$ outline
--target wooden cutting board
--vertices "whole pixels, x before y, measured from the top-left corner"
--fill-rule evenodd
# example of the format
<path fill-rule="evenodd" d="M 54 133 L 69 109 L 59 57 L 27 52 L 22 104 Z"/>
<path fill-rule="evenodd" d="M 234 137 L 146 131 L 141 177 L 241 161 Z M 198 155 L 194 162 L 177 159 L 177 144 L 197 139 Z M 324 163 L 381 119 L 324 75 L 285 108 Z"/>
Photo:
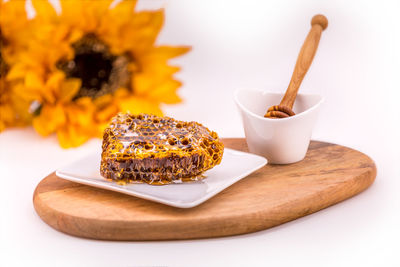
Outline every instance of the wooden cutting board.
<path fill-rule="evenodd" d="M 376 168 L 374 162 L 367 156 L 355 150 L 334 144 L 312 141 L 305 159 L 298 163 L 287 165 L 268 165 L 250 175 L 199 206 L 188 209 L 180 209 L 122 194 L 75 183 L 58 178 L 54 172 L 42 180 L 36 188 L 33 198 L 34 207 L 39 215 L 47 224 L 60 231 L 71 235 L 88 238 L 110 240 L 164 240 L 218 237 L 248 233 L 269 228 L 315 212 L 358 194 L 372 184 L 376 176 Z M 244 139 L 223 139 L 227 147 L 247 152 L 247 147 Z"/>

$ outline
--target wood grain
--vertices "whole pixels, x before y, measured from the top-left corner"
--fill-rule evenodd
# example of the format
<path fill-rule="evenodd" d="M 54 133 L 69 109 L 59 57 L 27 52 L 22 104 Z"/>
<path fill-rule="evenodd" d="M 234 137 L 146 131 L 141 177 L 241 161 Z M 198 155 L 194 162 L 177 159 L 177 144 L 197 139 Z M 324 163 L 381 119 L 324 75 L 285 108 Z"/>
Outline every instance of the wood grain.
<path fill-rule="evenodd" d="M 355 150 L 334 144 L 312 141 L 306 157 L 303 161 L 289 165 L 268 165 L 245 178 L 199 206 L 189 209 L 179 209 L 118 193 L 87 186 L 60 179 L 52 173 L 41 181 L 34 192 L 33 200 L 35 209 L 44 222 L 58 230 L 71 235 L 88 238 L 110 240 L 165 240 L 207 238 L 249 233 L 269 228 L 315 212 L 351 197 L 366 189 L 375 180 L 376 170 L 374 162 L 367 156 Z M 226 147 L 246 151 L 247 147 L 244 139 L 223 139 Z"/>

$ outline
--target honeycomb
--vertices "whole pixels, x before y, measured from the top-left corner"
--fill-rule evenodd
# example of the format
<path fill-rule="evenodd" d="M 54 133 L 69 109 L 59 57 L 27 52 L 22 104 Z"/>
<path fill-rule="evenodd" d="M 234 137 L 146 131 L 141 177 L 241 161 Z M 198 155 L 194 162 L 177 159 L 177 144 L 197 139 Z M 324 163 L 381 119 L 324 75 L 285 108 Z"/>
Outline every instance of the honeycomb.
<path fill-rule="evenodd" d="M 197 122 L 186 122 L 167 117 L 161 117 L 145 114 L 134 115 L 125 113 L 120 113 L 112 119 L 110 125 L 105 130 L 103 136 L 102 153 L 100 171 L 101 175 L 107 179 L 113 180 L 120 184 L 139 182 L 158 185 L 198 180 L 202 178 L 205 171 L 220 163 L 223 155 L 224 146 L 220 141 L 217 134 Z"/>

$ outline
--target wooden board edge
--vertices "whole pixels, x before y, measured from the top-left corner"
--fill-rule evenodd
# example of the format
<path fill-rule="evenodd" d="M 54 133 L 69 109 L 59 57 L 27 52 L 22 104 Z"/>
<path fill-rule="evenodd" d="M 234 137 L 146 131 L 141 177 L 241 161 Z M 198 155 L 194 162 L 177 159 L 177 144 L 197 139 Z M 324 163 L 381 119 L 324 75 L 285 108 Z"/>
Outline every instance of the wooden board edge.
<path fill-rule="evenodd" d="M 142 235 L 139 238 L 137 234 L 139 228 L 132 232 L 132 226 L 119 231 L 113 226 L 113 231 L 114 236 L 105 238 L 101 236 L 94 234 L 95 232 L 102 233 L 101 229 L 105 230 L 107 225 L 100 223 L 95 219 L 84 219 L 64 214 L 47 206 L 47 212 L 45 212 L 44 204 L 41 199 L 38 190 L 39 186 L 48 178 L 56 174 L 52 173 L 43 179 L 37 186 L 33 195 L 33 204 L 36 211 L 40 218 L 47 224 L 58 231 L 64 233 L 77 237 L 99 240 L 136 241 L 175 240 L 188 240 L 221 237 L 239 235 L 265 230 L 270 228 L 316 212 L 343 201 L 356 195 L 367 189 L 375 180 L 377 173 L 377 169 L 375 163 L 370 157 L 363 153 L 358 151 L 368 159 L 369 163 L 369 170 L 354 178 L 360 180 L 357 187 L 349 194 L 339 196 L 334 202 L 323 202 L 318 205 L 313 204 L 307 208 L 300 208 L 291 216 L 281 217 L 280 220 L 270 218 L 264 214 L 255 212 L 247 215 L 249 220 L 257 219 L 259 223 L 251 227 L 239 228 L 233 224 L 231 226 L 227 225 L 223 233 L 214 234 L 206 233 L 181 236 L 175 233 L 174 236 L 166 237 L 164 232 L 161 236 L 156 234 L 151 236 Z M 84 224 L 91 226 L 91 231 L 83 232 L 78 222 L 84 220 Z M 286 210 L 293 210 L 287 202 L 283 205 L 279 207 L 284 214 Z M 223 217 L 218 220 L 225 221 L 230 218 Z M 308 202 L 306 197 L 302 202 Z M 334 190 L 337 191 L 337 186 Z M 162 228 L 162 224 L 159 226 Z"/>
<path fill-rule="evenodd" d="M 239 227 L 234 222 L 236 218 L 231 218 L 222 217 L 212 223 L 216 224 L 223 225 L 224 229 L 222 233 L 215 234 L 207 231 L 200 233 L 190 233 L 190 227 L 197 227 L 200 225 L 182 225 L 183 228 L 188 228 L 183 232 L 173 233 L 169 236 L 165 236 L 165 232 L 153 233 L 150 235 L 143 234 L 140 226 L 132 225 L 128 227 L 124 227 L 124 223 L 120 223 L 117 227 L 114 225 L 111 230 L 109 225 L 103 223 L 96 219 L 80 218 L 70 215 L 66 215 L 47 206 L 48 212 L 44 212 L 43 205 L 39 195 L 35 189 L 34 199 L 33 200 L 35 209 L 41 219 L 47 224 L 58 231 L 64 233 L 77 237 L 98 240 L 131 241 L 152 241 L 183 240 L 190 240 L 223 237 L 247 234 L 265 230 L 308 215 L 329 207 L 357 195 L 367 189 L 374 181 L 377 173 L 375 164 L 371 161 L 371 169 L 354 179 L 359 180 L 351 194 L 343 194 L 338 196 L 334 202 L 328 201 L 333 193 L 340 190 L 336 187 L 332 189 L 329 188 L 323 192 L 326 196 L 326 201 L 320 203 L 309 205 L 309 200 L 313 198 L 313 194 L 299 202 L 304 203 L 303 208 L 299 208 L 295 210 L 287 203 L 279 207 L 279 213 L 288 214 L 277 219 L 269 214 L 264 214 L 256 211 L 252 213 L 245 215 L 246 219 L 255 222 L 251 227 L 247 226 Z M 85 225 L 90 225 L 90 231 L 82 231 L 81 227 L 75 227 L 82 224 L 83 220 Z M 106 237 L 94 233 L 103 233 L 105 232 L 113 233 L 113 236 Z M 202 228 L 207 228 L 207 223 L 203 223 Z M 162 231 L 162 223 L 157 227 Z M 226 223 L 231 221 L 230 225 Z"/>

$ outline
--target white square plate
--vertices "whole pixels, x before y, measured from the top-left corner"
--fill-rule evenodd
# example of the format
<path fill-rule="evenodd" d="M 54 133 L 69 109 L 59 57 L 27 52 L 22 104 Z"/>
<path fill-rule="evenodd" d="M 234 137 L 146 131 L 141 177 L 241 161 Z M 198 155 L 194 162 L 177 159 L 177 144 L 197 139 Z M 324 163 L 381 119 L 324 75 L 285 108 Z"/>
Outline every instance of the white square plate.
<path fill-rule="evenodd" d="M 153 201 L 180 208 L 190 208 L 199 205 L 228 187 L 260 168 L 264 166 L 267 162 L 266 158 L 252 154 L 225 148 L 223 158 L 220 164 L 205 173 L 206 178 L 202 180 L 194 182 L 164 185 L 160 186 L 144 184 L 136 184 L 118 185 L 117 183 L 108 181 L 101 176 L 99 171 L 101 156 L 101 151 L 93 153 L 56 171 L 56 175 L 61 178 L 75 182 L 118 192 Z"/>

